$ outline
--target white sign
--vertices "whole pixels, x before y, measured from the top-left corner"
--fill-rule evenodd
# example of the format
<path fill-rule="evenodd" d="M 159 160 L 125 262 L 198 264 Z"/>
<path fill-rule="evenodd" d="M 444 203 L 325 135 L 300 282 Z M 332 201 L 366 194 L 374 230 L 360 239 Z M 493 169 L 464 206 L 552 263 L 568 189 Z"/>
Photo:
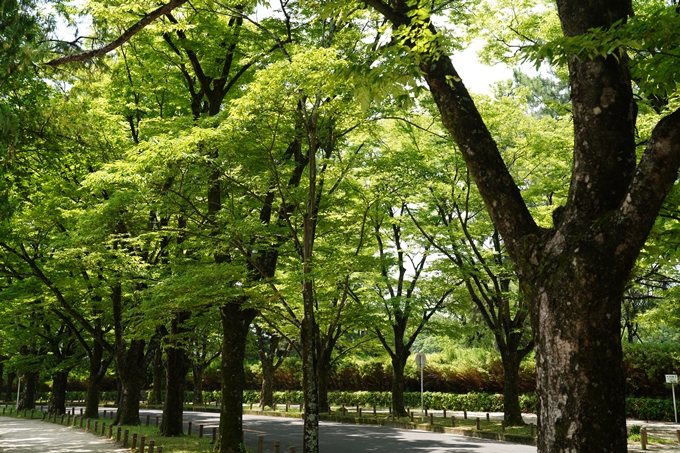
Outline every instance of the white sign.
<path fill-rule="evenodd" d="M 667 374 L 666 376 L 665 374 L 666 382 L 667 383 L 677 384 L 678 382 L 678 376 L 674 374 Z"/>
<path fill-rule="evenodd" d="M 418 352 L 415 356 L 416 365 L 422 370 L 426 365 L 426 357 L 424 353 L 420 352 Z"/>

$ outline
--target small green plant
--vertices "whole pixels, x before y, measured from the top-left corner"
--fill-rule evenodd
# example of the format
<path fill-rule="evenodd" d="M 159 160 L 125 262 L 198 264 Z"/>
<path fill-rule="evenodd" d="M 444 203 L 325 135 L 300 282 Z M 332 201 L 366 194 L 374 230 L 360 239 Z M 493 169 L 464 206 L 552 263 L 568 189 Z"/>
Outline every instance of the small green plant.
<path fill-rule="evenodd" d="M 640 434 L 641 430 L 641 426 L 639 425 L 631 425 L 628 430 L 629 434 Z"/>

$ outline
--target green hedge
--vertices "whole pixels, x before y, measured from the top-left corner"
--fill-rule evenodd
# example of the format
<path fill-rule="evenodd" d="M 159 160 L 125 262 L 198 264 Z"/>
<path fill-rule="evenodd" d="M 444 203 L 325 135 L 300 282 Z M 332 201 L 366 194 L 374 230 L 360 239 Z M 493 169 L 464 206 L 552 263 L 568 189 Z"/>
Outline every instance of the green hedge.
<path fill-rule="evenodd" d="M 672 422 L 675 420 L 673 404 L 671 400 L 667 400 L 646 398 L 626 398 L 626 417 L 631 418 L 645 420 L 665 421 Z"/>

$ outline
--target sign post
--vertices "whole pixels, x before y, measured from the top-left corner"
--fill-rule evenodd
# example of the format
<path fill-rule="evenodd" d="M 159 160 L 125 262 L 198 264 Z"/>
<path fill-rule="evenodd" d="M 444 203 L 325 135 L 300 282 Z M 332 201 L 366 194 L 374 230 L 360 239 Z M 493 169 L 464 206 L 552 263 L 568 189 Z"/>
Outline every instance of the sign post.
<path fill-rule="evenodd" d="M 415 355 L 416 365 L 420 368 L 421 374 L 421 423 L 424 423 L 424 398 L 423 375 L 423 371 L 426 364 L 426 357 L 424 353 L 419 352 Z"/>
<path fill-rule="evenodd" d="M 667 374 L 666 376 L 665 374 L 666 382 L 667 383 L 671 383 L 672 387 L 672 395 L 674 408 L 675 420 L 676 425 L 678 422 L 677 409 L 675 395 L 674 387 L 678 382 L 678 376 L 674 374 Z"/>
<path fill-rule="evenodd" d="M 19 409 L 19 404 L 21 388 L 21 378 L 23 377 L 23 373 L 21 372 L 17 372 L 18 382 L 18 390 L 17 395 L 16 406 L 17 412 Z"/>

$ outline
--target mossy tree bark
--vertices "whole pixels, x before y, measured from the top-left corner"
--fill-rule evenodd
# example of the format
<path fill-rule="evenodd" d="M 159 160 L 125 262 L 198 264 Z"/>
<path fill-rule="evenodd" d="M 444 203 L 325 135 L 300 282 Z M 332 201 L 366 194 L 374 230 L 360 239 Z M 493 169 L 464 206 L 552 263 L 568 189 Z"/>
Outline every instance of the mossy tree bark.
<path fill-rule="evenodd" d="M 414 49 L 416 37 L 425 33 L 436 38 L 431 45 L 419 48 L 422 72 L 440 112 L 444 125 L 456 142 L 513 262 L 530 309 L 537 356 L 537 388 L 539 425 L 538 452 L 545 453 L 575 451 L 603 451 L 621 453 L 626 452 L 625 400 L 620 331 L 621 302 L 626 281 L 667 194 L 676 179 L 680 160 L 680 110 L 672 113 L 657 124 L 640 160 L 636 163 L 634 133 L 636 110 L 626 58 L 603 57 L 582 61 L 572 58 L 569 65 L 575 141 L 571 183 L 566 206 L 554 218 L 554 228 L 544 229 L 536 225 L 487 128 L 460 77 L 436 41 L 437 31 L 430 21 L 416 21 L 410 12 L 415 6 L 403 0 L 394 0 L 388 4 L 378 0 L 365 1 L 393 23 L 396 37 Z M 597 26 L 607 28 L 619 20 L 625 20 L 632 10 L 630 2 L 558 0 L 558 11 L 565 36 L 578 36 Z"/>

